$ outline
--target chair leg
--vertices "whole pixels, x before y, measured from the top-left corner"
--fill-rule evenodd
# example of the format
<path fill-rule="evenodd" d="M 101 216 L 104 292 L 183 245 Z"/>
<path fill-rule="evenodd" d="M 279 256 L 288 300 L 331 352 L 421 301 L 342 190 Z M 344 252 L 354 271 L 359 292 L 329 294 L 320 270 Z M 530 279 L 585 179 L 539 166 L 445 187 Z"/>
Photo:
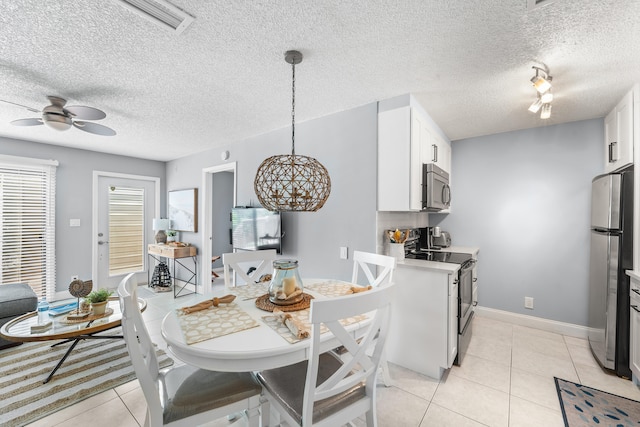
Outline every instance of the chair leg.
<path fill-rule="evenodd" d="M 270 405 L 268 400 L 264 396 L 260 396 L 260 423 L 261 427 L 268 427 L 270 423 Z"/>
<path fill-rule="evenodd" d="M 380 362 L 380 366 L 382 377 L 382 381 L 385 386 L 386 387 L 390 387 L 394 385 L 392 379 L 390 375 L 389 369 L 385 355 L 383 352 L 382 359 Z"/>
<path fill-rule="evenodd" d="M 250 398 L 249 399 L 249 406 L 246 412 L 248 420 L 248 427 L 261 427 L 261 396 L 255 396 Z"/>

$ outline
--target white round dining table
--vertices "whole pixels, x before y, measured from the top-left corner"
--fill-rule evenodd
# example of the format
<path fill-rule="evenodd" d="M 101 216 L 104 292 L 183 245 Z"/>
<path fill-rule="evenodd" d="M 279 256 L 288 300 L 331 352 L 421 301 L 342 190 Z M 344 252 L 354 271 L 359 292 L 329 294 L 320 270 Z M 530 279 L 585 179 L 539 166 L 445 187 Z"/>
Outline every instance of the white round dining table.
<path fill-rule="evenodd" d="M 187 344 L 175 310 L 168 313 L 162 321 L 161 333 L 167 343 L 169 352 L 184 363 L 204 369 L 231 372 L 259 371 L 289 365 L 308 359 L 310 351 L 310 338 L 304 339 L 292 344 L 263 322 L 262 317 L 271 314 L 256 307 L 255 302 L 256 298 L 246 299 L 239 297 L 233 302 L 258 322 L 259 326 L 192 344 Z M 328 331 L 321 336 L 321 352 L 330 350 L 340 345 L 339 341 Z M 305 291 L 316 299 L 328 298 L 307 288 L 311 285 L 329 281 L 325 279 L 303 279 Z M 370 322 L 371 315 L 365 320 L 353 323 L 345 328 L 356 338 L 360 336 L 359 332 Z M 202 300 L 227 293 L 233 293 L 233 287 L 211 295 L 203 296 Z M 331 282 L 341 282 L 332 279 Z"/>

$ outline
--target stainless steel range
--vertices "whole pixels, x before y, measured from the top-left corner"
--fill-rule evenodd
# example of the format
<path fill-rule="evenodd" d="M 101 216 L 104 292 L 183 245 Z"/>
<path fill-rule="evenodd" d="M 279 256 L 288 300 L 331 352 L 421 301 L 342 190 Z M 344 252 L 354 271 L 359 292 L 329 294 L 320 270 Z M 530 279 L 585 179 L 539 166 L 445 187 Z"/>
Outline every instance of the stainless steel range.
<path fill-rule="evenodd" d="M 417 229 L 411 230 L 410 237 L 405 244 L 405 258 L 422 260 L 436 262 L 443 262 L 461 265 L 457 276 L 458 286 L 458 355 L 453 363 L 460 365 L 465 355 L 468 348 L 472 333 L 472 321 L 474 313 L 473 306 L 473 282 L 472 271 L 476 261 L 472 259 L 472 254 L 451 252 L 430 248 L 427 243 L 431 241 L 429 237 L 432 231 L 428 228 Z"/>

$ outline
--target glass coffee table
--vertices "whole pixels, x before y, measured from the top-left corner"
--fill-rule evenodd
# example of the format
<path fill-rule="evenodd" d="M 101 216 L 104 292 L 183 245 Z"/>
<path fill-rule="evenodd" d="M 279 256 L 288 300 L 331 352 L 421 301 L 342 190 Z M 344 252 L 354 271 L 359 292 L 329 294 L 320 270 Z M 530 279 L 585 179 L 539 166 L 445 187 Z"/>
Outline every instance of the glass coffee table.
<path fill-rule="evenodd" d="M 38 323 L 37 312 L 31 312 L 7 322 L 0 330 L 0 336 L 10 341 L 23 342 L 28 342 L 58 340 L 63 340 L 53 344 L 52 347 L 68 343 L 72 343 L 62 358 L 44 381 L 45 385 L 50 380 L 79 342 L 86 339 L 122 339 L 123 335 L 95 335 L 95 334 L 115 328 L 121 325 L 122 315 L 118 297 L 110 297 L 105 315 L 101 317 L 91 316 L 81 320 L 68 319 L 68 315 L 74 312 L 56 316 L 48 316 L 52 323 L 50 328 L 42 331 L 33 331 L 31 327 L 37 327 Z M 147 305 L 145 300 L 137 298 L 141 312 L 145 310 Z"/>

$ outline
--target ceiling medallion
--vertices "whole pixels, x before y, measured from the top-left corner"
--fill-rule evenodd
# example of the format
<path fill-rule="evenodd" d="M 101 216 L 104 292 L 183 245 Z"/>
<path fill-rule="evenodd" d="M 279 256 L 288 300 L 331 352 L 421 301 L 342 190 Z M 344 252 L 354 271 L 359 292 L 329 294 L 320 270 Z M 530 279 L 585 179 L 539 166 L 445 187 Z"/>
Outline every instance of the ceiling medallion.
<path fill-rule="evenodd" d="M 272 211 L 299 211 L 314 212 L 322 208 L 329 196 L 331 188 L 331 181 L 328 171 L 320 162 L 313 158 L 295 154 L 295 65 L 301 63 L 303 56 L 299 51 L 288 51 L 285 55 L 285 61 L 292 65 L 292 150 L 291 155 L 275 155 L 264 160 L 258 168 L 254 181 L 254 189 L 260 202 L 263 207 Z"/>

